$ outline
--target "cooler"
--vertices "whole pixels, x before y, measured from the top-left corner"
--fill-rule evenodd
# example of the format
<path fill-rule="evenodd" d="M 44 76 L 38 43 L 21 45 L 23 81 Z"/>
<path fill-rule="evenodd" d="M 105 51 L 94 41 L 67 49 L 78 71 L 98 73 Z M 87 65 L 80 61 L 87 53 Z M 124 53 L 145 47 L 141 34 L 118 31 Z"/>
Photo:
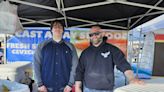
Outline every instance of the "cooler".
<path fill-rule="evenodd" d="M 27 71 L 31 70 L 32 72 L 31 68 L 32 70 L 32 64 L 29 62 L 15 62 L 11 63 L 5 64 L 0 65 L 0 79 L 8 79 L 12 81 L 17 81 L 18 82 L 23 78 L 24 78 L 25 75 L 24 74 L 25 71 Z"/>
<path fill-rule="evenodd" d="M 26 85 L 15 82 L 13 82 L 6 80 L 0 80 L 0 92 L 4 92 L 2 91 L 3 89 L 2 85 L 5 85 L 9 90 L 9 92 L 30 92 L 29 87 Z"/>

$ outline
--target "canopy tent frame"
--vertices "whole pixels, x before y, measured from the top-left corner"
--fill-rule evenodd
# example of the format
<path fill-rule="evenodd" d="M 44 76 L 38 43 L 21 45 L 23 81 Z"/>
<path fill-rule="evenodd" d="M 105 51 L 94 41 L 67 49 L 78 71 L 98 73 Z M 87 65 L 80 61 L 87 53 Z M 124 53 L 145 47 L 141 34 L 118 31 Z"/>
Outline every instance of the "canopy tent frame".
<path fill-rule="evenodd" d="M 65 9 L 64 5 L 63 0 L 56 0 L 57 8 L 44 5 L 33 3 L 28 2 L 23 0 L 10 0 L 8 1 L 13 2 L 26 5 L 32 6 L 40 8 L 46 9 L 57 12 L 58 13 L 62 15 L 63 17 L 58 18 L 46 19 L 40 20 L 36 20 L 20 17 L 20 19 L 26 21 L 21 23 L 24 25 L 30 24 L 37 23 L 50 26 L 50 23 L 46 23 L 57 19 L 62 20 L 64 19 L 65 24 L 67 28 L 74 27 L 85 27 L 97 24 L 109 27 L 117 28 L 125 30 L 130 29 L 140 21 L 146 16 L 149 16 L 164 13 L 164 8 L 157 6 L 164 0 L 159 0 L 156 4 L 152 5 L 137 3 L 132 2 L 124 0 L 109 0 L 101 2 L 96 3 L 88 4 L 77 6 L 66 7 Z M 66 15 L 66 11 L 75 11 L 73 10 L 88 8 L 101 6 L 109 4 L 117 4 L 115 3 L 137 7 L 144 8 L 148 8 L 149 10 L 143 14 L 130 17 L 123 18 L 111 20 L 109 20 L 98 22 L 93 21 L 84 19 L 77 18 L 69 16 Z M 78 25 L 68 26 L 70 25 L 66 22 L 69 20 L 78 21 L 88 23 L 86 24 Z M 114 22 L 118 22 L 119 21 L 127 21 L 127 26 L 122 26 L 110 24 L 110 23 Z M 133 23 L 132 24 L 128 23 L 128 20 L 137 19 L 135 18 L 140 18 Z M 155 12 L 151 12 L 153 9 L 160 10 L 160 11 Z"/>

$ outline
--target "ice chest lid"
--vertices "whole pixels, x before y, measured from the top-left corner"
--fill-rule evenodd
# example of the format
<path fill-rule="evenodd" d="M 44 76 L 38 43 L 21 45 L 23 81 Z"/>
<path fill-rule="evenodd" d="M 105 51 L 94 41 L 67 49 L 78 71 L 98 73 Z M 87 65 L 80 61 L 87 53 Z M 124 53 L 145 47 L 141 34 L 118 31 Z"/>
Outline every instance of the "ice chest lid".
<path fill-rule="evenodd" d="M 21 70 L 24 69 L 31 67 L 31 63 L 29 62 L 12 62 L 14 63 L 2 64 L 0 66 L 0 71 L 1 73 L 4 72 L 2 73 L 9 72 L 16 72 Z"/>

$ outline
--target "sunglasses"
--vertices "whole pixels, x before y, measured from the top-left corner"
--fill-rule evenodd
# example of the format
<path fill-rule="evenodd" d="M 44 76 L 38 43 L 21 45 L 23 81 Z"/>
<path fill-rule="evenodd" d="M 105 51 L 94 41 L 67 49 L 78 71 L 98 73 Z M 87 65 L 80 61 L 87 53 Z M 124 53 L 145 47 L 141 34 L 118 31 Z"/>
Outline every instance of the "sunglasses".
<path fill-rule="evenodd" d="M 89 37 L 95 36 L 93 35 L 97 36 L 101 33 L 100 32 L 96 32 L 95 33 L 91 33 L 90 32 Z"/>

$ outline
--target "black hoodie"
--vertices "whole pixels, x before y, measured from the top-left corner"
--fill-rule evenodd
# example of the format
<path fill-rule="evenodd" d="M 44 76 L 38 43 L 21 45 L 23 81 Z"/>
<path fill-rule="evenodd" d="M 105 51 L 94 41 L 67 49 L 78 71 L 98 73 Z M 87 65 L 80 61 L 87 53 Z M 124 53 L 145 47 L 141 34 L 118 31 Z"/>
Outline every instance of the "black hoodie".
<path fill-rule="evenodd" d="M 77 69 L 76 70 L 76 75 L 75 80 L 78 81 L 82 81 L 87 88 L 95 89 L 100 90 L 113 90 L 114 82 L 114 66 L 116 65 L 119 70 L 123 72 L 124 72 L 127 70 L 131 70 L 131 66 L 130 65 L 127 61 L 124 55 L 121 50 L 120 50 L 116 47 L 103 41 L 101 45 L 97 47 L 96 47 L 92 45 L 88 47 L 88 48 L 83 51 L 80 57 Z"/>

